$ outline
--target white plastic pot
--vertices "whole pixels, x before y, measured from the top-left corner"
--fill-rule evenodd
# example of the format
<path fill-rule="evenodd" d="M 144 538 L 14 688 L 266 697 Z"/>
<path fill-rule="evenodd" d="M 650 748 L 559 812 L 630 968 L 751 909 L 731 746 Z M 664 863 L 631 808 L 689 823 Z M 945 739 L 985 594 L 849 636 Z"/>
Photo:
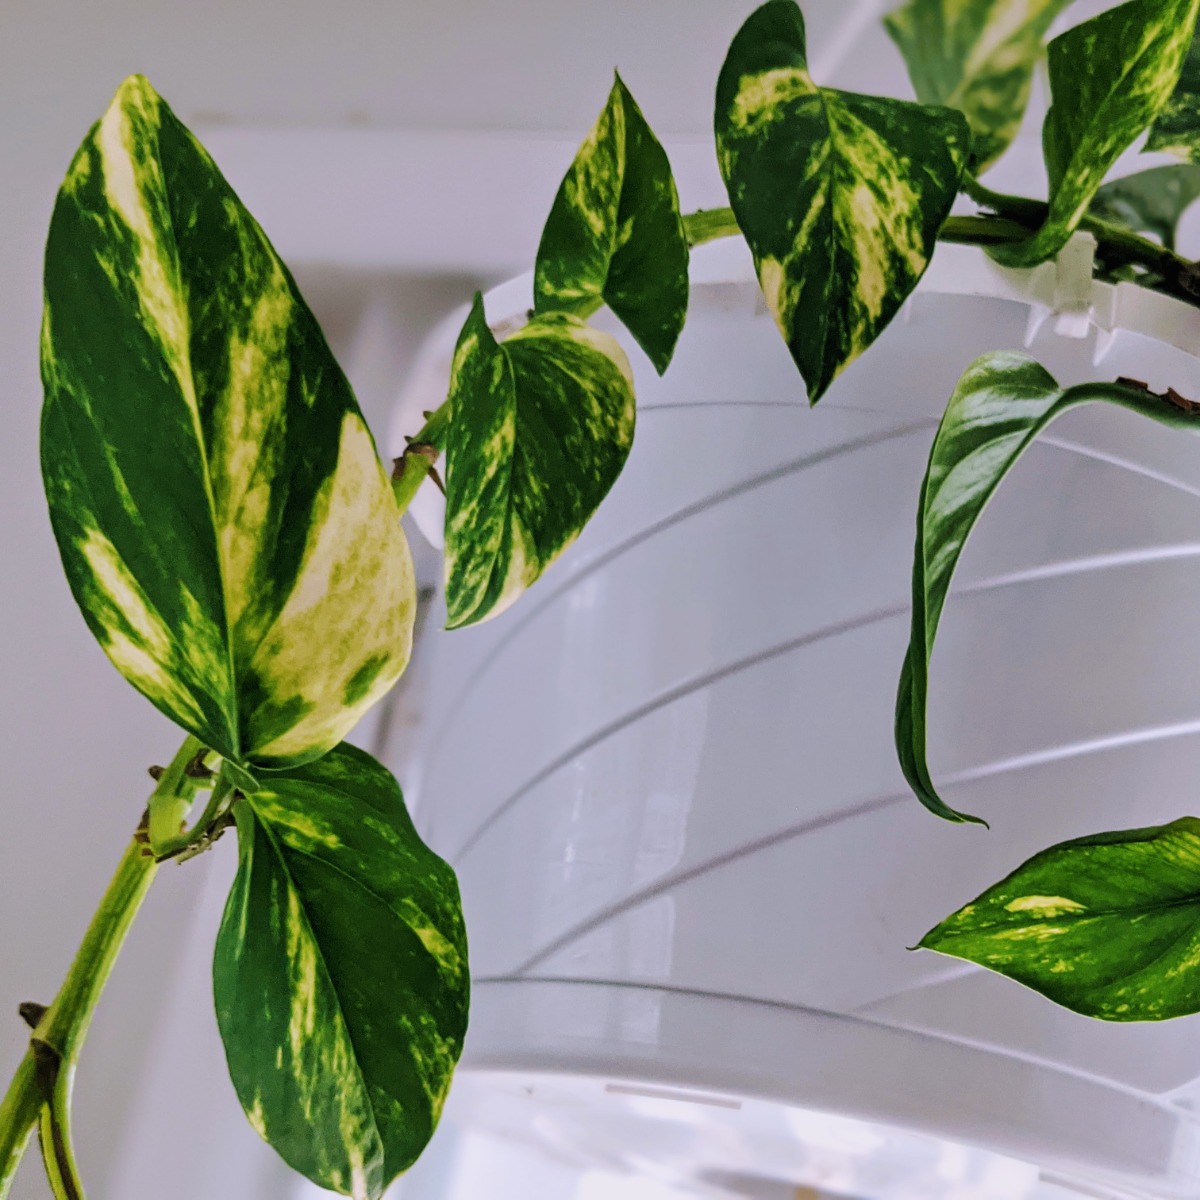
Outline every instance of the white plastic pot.
<path fill-rule="evenodd" d="M 460 872 L 475 974 L 472 1033 L 450 1107 L 461 1119 L 534 1142 L 566 1160 L 629 1169 L 737 1195 L 982 1200 L 1078 1195 L 1184 1197 L 1200 1191 L 1200 1021 L 1110 1026 L 1079 1017 L 998 976 L 910 947 L 935 923 L 1039 849 L 1067 837 L 1200 813 L 1200 442 L 1129 413 L 1092 406 L 1061 418 L 1022 460 L 978 525 L 946 611 L 932 667 L 931 762 L 947 803 L 989 819 L 992 831 L 946 824 L 926 812 L 904 786 L 892 745 L 893 700 L 907 635 L 916 498 L 935 424 L 962 369 L 984 350 L 1027 346 L 1062 382 L 1129 376 L 1200 399 L 1200 312 L 1127 285 L 1091 287 L 1090 314 L 1051 313 L 1072 291 L 1062 272 L 999 273 L 974 249 L 944 247 L 907 310 L 812 410 L 739 246 L 718 244 L 696 254 L 689 320 L 673 365 L 660 381 L 633 345 L 639 400 L 638 436 L 626 471 L 581 540 L 517 606 L 493 623 L 436 637 L 419 777 L 407 780 L 422 831 Z M 487 297 L 489 319 L 521 321 L 531 285 L 526 277 Z M 430 345 L 423 379 L 445 374 L 454 328 Z"/>

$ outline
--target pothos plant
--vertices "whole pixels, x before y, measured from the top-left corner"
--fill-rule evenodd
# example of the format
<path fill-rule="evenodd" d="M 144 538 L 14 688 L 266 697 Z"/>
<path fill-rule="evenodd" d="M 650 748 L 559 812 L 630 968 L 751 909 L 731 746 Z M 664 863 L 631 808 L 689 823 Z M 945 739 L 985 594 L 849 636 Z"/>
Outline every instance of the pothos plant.
<path fill-rule="evenodd" d="M 69 584 L 90 628 L 115 667 L 186 734 L 151 797 L 56 1000 L 21 1007 L 33 1034 L 0 1108 L 0 1197 L 5 1196 L 35 1126 L 56 1197 L 84 1195 L 71 1146 L 70 1085 L 93 1010 L 125 934 L 161 863 L 192 858 L 236 826 L 239 862 L 214 951 L 215 1008 L 234 1086 L 253 1127 L 308 1179 L 341 1193 L 374 1198 L 418 1156 L 434 1130 L 466 1032 L 469 983 L 466 940 L 453 871 L 419 840 L 390 772 L 342 739 L 399 678 L 409 657 L 417 595 L 401 514 L 444 455 L 447 624 L 453 629 L 497 615 L 533 584 L 587 522 L 621 471 L 635 433 L 630 364 L 616 342 L 587 319 L 607 304 L 661 374 L 687 317 L 689 247 L 721 236 L 745 237 L 765 296 L 813 403 L 881 332 L 922 277 L 938 240 L 977 244 L 1002 264 L 1027 267 L 1054 257 L 1077 229 L 1094 234 L 1100 272 L 1198 303 L 1200 270 L 1174 250 L 1175 224 L 1200 190 L 1200 0 L 1129 0 L 1043 43 L 1068 0 L 910 0 L 885 21 L 909 68 L 918 102 L 842 93 L 810 77 L 801 11 L 792 0 L 768 0 L 738 30 L 716 84 L 715 145 L 731 208 L 682 215 L 666 154 L 620 78 L 558 190 L 538 249 L 529 322 L 498 341 L 477 295 L 455 350 L 449 394 L 387 474 L 347 382 L 283 262 L 203 149 L 143 77 L 128 78 L 72 160 L 52 214 L 44 266 L 42 466 L 50 514 Z M 920 943 L 1007 974 L 1082 1013 L 1113 1020 L 1155 1020 L 1200 1010 L 1200 820 L 1188 816 L 1165 827 L 1104 834 L 1049 848 L 944 921 Z M 919 800 L 943 819 L 973 821 L 941 800 L 926 760 L 926 694 L 933 641 L 959 554 L 989 496 L 1045 424 L 1075 404 L 1107 402 L 1182 429 L 1198 425 L 1197 404 L 1126 380 L 1062 388 L 1030 357 L 998 351 L 975 361 L 950 397 L 919 492 L 911 638 L 897 698 L 896 741 L 902 769 Z M 1049 186 L 1044 200 L 997 194 L 978 180 L 1013 140 L 1044 58 L 1052 101 L 1042 129 Z M 1148 128 L 1147 147 L 1191 160 L 1105 183 L 1118 157 Z M 961 195 L 981 211 L 951 212 Z"/>

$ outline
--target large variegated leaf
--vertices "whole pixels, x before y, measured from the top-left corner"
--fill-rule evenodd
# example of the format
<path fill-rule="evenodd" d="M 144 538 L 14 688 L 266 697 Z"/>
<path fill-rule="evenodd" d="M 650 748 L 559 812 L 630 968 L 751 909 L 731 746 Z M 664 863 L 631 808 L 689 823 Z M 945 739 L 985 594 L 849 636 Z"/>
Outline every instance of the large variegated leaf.
<path fill-rule="evenodd" d="M 819 88 L 808 73 L 803 17 L 793 0 L 770 0 L 751 15 L 733 40 L 718 81 L 715 126 L 719 162 L 735 216 L 753 253 L 764 296 L 815 403 L 840 371 L 877 338 L 926 270 L 941 225 L 955 198 L 971 140 L 965 119 L 958 111 Z"/>
<path fill-rule="evenodd" d="M 1062 1005 L 1089 1016 L 1114 1021 L 1155 1021 L 1200 1012 L 1200 819 L 1186 817 L 1164 826 L 1102 834 L 1065 842 L 1041 852 L 923 937 L 920 946 L 977 963 L 1021 982 Z"/>
<path fill-rule="evenodd" d="M 417 1158 L 435 1128 L 464 1040 L 469 988 L 465 938 L 454 872 L 420 841 L 409 818 L 398 785 L 381 764 L 345 744 L 317 762 L 270 776 L 264 788 L 237 804 L 239 866 L 218 936 L 214 962 L 215 1005 L 233 1083 L 252 1125 L 293 1167 L 320 1185 L 356 1197 L 374 1197 Z"/>
<path fill-rule="evenodd" d="M 1003 351 L 983 355 L 968 368 L 953 393 L 934 440 L 919 500 L 913 574 L 913 604 L 911 638 L 902 669 L 896 707 L 896 744 L 903 772 L 919 799 L 937 815 L 953 820 L 978 820 L 947 807 L 935 791 L 926 759 L 926 722 L 928 671 L 937 628 L 957 562 L 974 524 L 1001 480 L 1045 426 L 1066 410 L 1092 401 L 1115 403 L 1167 424 L 1200 433 L 1200 407 L 1171 393 L 1164 397 L 1129 384 L 1086 383 L 1062 389 L 1038 362 L 1022 353 Z"/>
<path fill-rule="evenodd" d="M 1096 216 L 1123 224 L 1135 231 L 1155 235 L 1167 249 L 1174 249 L 1178 224 L 1183 214 L 1200 196 L 1200 165 L 1181 163 L 1152 168 L 1108 182 L 1098 190 L 1091 204 L 1091 212 Z"/>
<path fill-rule="evenodd" d="M 1028 103 L 1034 69 L 1044 53 L 1043 39 L 1055 18 L 1072 0 L 912 0 L 886 17 L 885 26 L 903 54 L 918 100 L 928 104 L 942 104 L 959 109 L 967 116 L 973 135 L 972 161 L 976 171 L 983 171 L 1003 153 L 1017 133 Z"/>
<path fill-rule="evenodd" d="M 666 369 L 685 321 L 688 295 L 688 249 L 676 189 L 667 156 L 622 80 L 617 76 L 605 108 L 577 154 L 560 187 L 543 232 L 537 256 L 534 279 L 535 309 L 537 313 L 566 312 L 584 319 L 603 302 L 621 319 L 660 373 Z"/>
<path fill-rule="evenodd" d="M 285 266 L 211 160 L 144 78 L 131 77 L 77 152 L 57 199 L 46 249 L 42 368 L 46 394 L 42 425 L 42 467 L 53 525 L 72 590 L 91 629 L 116 667 L 160 709 L 221 754 L 240 762 L 277 766 L 315 756 L 335 744 L 401 673 L 409 653 L 415 598 L 411 562 L 387 479 L 351 390 Z"/>
<path fill-rule="evenodd" d="M 1194 35 L 1174 90 L 1150 130 L 1146 146 L 1147 151 L 1162 151 L 1176 154 L 1193 162 L 1200 162 L 1200 30 Z"/>
<path fill-rule="evenodd" d="M 538 316 L 513 336 L 498 344 L 487 325 L 481 298 L 477 296 L 454 353 L 450 394 L 451 422 L 447 435 L 446 594 L 450 629 L 493 617 L 511 604 L 580 532 L 621 471 L 633 439 L 635 406 L 629 362 L 615 341 L 567 313 Z"/>
<path fill-rule="evenodd" d="M 1115 160 L 1158 115 L 1172 94 L 1191 40 L 1200 0 L 1129 0 L 1065 32 L 1049 44 L 1049 72 L 1052 100 L 1043 128 L 1043 146 L 1049 181 L 1049 210 L 1043 226 L 1024 241 L 993 248 L 992 255 L 1007 265 L 1029 266 L 1053 257 L 1071 236 Z"/>

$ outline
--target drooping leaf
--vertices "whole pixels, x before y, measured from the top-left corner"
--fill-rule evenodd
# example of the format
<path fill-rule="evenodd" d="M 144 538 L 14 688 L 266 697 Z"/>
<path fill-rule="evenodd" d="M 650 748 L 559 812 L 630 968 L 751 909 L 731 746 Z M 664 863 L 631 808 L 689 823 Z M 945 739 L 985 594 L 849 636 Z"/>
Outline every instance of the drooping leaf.
<path fill-rule="evenodd" d="M 749 17 L 733 40 L 717 84 L 715 127 L 719 163 L 734 213 L 752 251 L 765 299 L 805 380 L 811 402 L 816 402 L 839 372 L 876 338 L 915 286 L 929 263 L 938 230 L 953 203 L 969 150 L 970 134 L 961 112 L 817 87 L 808 72 L 803 17 L 793 0 L 769 0 Z"/>
<path fill-rule="evenodd" d="M 919 498 L 913 573 L 913 604 L 911 638 L 903 664 L 897 699 L 895 734 L 899 759 L 906 778 L 921 802 L 939 816 L 956 821 L 978 821 L 949 807 L 939 798 L 926 762 L 926 721 L 928 670 L 937 628 L 957 562 L 974 524 L 999 483 L 1046 424 L 1067 410 L 1092 401 L 1118 404 L 1166 424 L 1200 433 L 1200 406 L 1171 392 L 1165 397 L 1127 383 L 1085 383 L 1062 389 L 1038 362 L 1018 352 L 1000 351 L 983 355 L 968 368 L 953 393 L 936 435 Z"/>
<path fill-rule="evenodd" d="M 446 592 L 448 629 L 495 617 L 528 588 L 579 533 L 621 471 L 632 442 L 636 414 L 631 372 L 624 354 L 614 340 L 567 313 L 537 316 L 517 333 L 498 344 L 487 325 L 481 298 L 477 296 L 454 353 L 450 394 L 451 422 L 447 437 Z"/>
<path fill-rule="evenodd" d="M 1005 151 L 1017 133 L 1028 103 L 1034 69 L 1044 53 L 1043 40 L 1055 18 L 1072 0 L 974 0 L 966 5 L 957 0 L 910 0 L 885 18 L 886 29 L 903 54 L 918 99 L 927 104 L 942 104 L 961 110 L 968 119 L 973 136 L 972 162 L 977 173 L 986 169 Z"/>
<path fill-rule="evenodd" d="M 1175 249 L 1176 229 L 1183 214 L 1200 196 L 1200 165 L 1184 163 L 1151 168 L 1107 183 L 1098 190 L 1090 206 L 1092 213 L 1107 220 L 1118 222 L 1137 232 L 1154 234 L 1167 249 Z"/>
<path fill-rule="evenodd" d="M 236 804 L 240 863 L 222 921 L 214 958 L 214 988 L 218 1021 L 235 1090 L 253 1126 L 292 1167 L 323 1187 L 358 1197 L 374 1197 L 417 1158 L 435 1128 L 464 1039 L 469 991 L 466 945 L 453 870 L 419 841 L 394 778 L 370 756 L 344 744 L 316 762 L 270 776 L 263 789 Z"/>
<path fill-rule="evenodd" d="M 1200 162 L 1200 27 L 1198 27 L 1185 58 L 1176 86 L 1151 128 L 1145 150 L 1173 153 L 1195 162 Z"/>
<path fill-rule="evenodd" d="M 1053 257 L 1071 236 L 1116 159 L 1160 113 L 1172 93 L 1191 40 L 1200 0 L 1129 0 L 1055 37 L 1048 47 L 1052 102 L 1043 127 L 1043 148 L 1049 180 L 1049 211 L 1042 227 L 1024 241 L 996 247 L 990 252 L 999 262 L 1015 266 L 1029 266 Z"/>
<path fill-rule="evenodd" d="M 208 156 L 143 77 L 130 77 L 79 149 L 57 199 L 47 243 L 42 338 L 42 467 L 51 518 L 70 585 L 89 626 L 116 667 L 163 712 L 228 759 L 277 767 L 324 753 L 399 676 L 408 658 L 415 601 L 412 566 L 390 488 L 352 392 L 285 266 Z"/>
<path fill-rule="evenodd" d="M 1023 983 L 1061 1005 L 1088 1016 L 1113 1021 L 1163 1020 L 1200 1012 L 1200 819 L 1185 817 L 1164 826 L 1108 833 L 1067 841 L 1041 852 L 926 934 L 919 946 L 971 961 Z"/>
<path fill-rule="evenodd" d="M 542 235 L 533 276 L 536 313 L 566 312 L 584 319 L 603 302 L 621 319 L 660 374 L 666 369 L 685 321 L 688 295 L 688 246 L 668 158 L 623 81 L 617 76 L 604 109 L 577 154 L 558 191 Z"/>

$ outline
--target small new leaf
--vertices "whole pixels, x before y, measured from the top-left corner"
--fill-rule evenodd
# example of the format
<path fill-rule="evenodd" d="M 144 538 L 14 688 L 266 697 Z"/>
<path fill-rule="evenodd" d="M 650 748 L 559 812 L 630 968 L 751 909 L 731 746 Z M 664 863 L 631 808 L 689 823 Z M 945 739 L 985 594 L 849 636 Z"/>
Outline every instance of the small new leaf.
<path fill-rule="evenodd" d="M 1102 834 L 1065 842 L 1043 851 L 926 934 L 919 946 L 974 962 L 1029 986 L 1057 1003 L 1085 1015 L 1111 1021 L 1158 1021 L 1200 1012 L 1200 819 L 1186 817 L 1163 826 Z"/>
<path fill-rule="evenodd" d="M 1105 183 L 1097 192 L 1090 206 L 1093 215 L 1122 224 L 1136 232 L 1153 234 L 1168 250 L 1174 250 L 1178 224 L 1185 211 L 1200 197 L 1200 165 L 1182 163 L 1152 168 Z"/>
<path fill-rule="evenodd" d="M 1200 26 L 1198 26 L 1182 66 L 1176 86 L 1150 130 L 1145 150 L 1171 153 L 1200 164 Z"/>
<path fill-rule="evenodd" d="M 968 368 L 956 387 L 936 434 L 919 499 L 913 573 L 912 630 L 898 689 L 895 730 L 898 755 L 905 777 L 921 802 L 938 816 L 955 821 L 979 821 L 946 805 L 933 785 L 926 758 L 926 720 L 929 664 L 939 621 L 957 562 L 978 517 L 1003 478 L 1046 425 L 1068 409 L 1090 402 L 1108 402 L 1133 410 L 1167 425 L 1200 432 L 1200 406 L 1170 391 L 1163 397 L 1131 382 L 1082 384 L 1063 389 L 1033 358 L 1017 352 L 1000 351 L 983 355 Z"/>
<path fill-rule="evenodd" d="M 567 313 L 537 315 L 517 333 L 498 344 L 487 325 L 481 297 L 477 297 L 459 338 L 452 365 L 447 442 L 445 552 L 447 628 L 455 628 L 496 616 L 517 599 L 581 531 L 621 471 L 634 437 L 635 403 L 629 362 L 615 340 Z"/>
<path fill-rule="evenodd" d="M 1053 21 L 1071 0 L 976 0 L 968 5 L 952 0 L 911 0 L 885 18 L 885 27 L 902 52 L 918 99 L 927 104 L 940 104 L 962 110 L 969 122 L 973 136 L 972 166 L 977 173 L 985 170 L 1003 153 L 1017 133 L 1028 103 L 1034 69 L 1044 54 L 1043 39 Z"/>
<path fill-rule="evenodd" d="M 218 1021 L 235 1089 L 253 1127 L 295 1169 L 320 1186 L 359 1198 L 377 1197 L 394 1177 L 414 1162 L 434 1131 L 465 1036 L 469 991 L 466 942 L 453 870 L 421 843 L 408 816 L 399 787 L 386 769 L 362 752 L 343 744 L 316 763 L 278 773 L 236 807 L 240 862 L 219 932 L 214 959 L 214 988 Z"/>
<path fill-rule="evenodd" d="M 661 374 L 668 366 L 686 317 L 688 294 L 688 246 L 668 158 L 623 81 L 617 76 L 604 110 L 578 152 L 558 191 L 541 238 L 533 277 L 536 313 L 566 312 L 584 319 L 603 302 L 618 316 Z"/>
<path fill-rule="evenodd" d="M 793 0 L 770 0 L 751 15 L 733 40 L 718 81 L 715 122 L 718 159 L 734 213 L 752 251 L 763 293 L 815 403 L 840 371 L 872 343 L 916 285 L 928 265 L 939 229 L 951 209 L 971 145 L 966 119 L 954 110 L 819 88 L 808 74 L 803 17 Z"/>
<path fill-rule="evenodd" d="M 1043 125 L 1043 148 L 1049 180 L 1049 210 L 1042 228 L 1023 241 L 994 248 L 991 252 L 998 262 L 1013 266 L 1030 266 L 1053 257 L 1075 230 L 1115 160 L 1161 112 L 1171 96 L 1190 45 L 1200 0 L 1130 0 L 1070 29 L 1050 43 L 1048 53 L 1052 103 Z"/>
<path fill-rule="evenodd" d="M 247 766 L 284 766 L 317 756 L 336 744 L 400 674 L 409 655 L 416 599 L 412 565 L 389 484 L 353 394 L 286 267 L 209 157 L 143 77 L 130 77 L 80 146 L 57 198 L 46 248 L 41 360 L 45 392 L 41 444 L 42 472 L 54 530 L 70 585 L 90 628 L 115 666 L 162 711 L 226 759 Z"/>

